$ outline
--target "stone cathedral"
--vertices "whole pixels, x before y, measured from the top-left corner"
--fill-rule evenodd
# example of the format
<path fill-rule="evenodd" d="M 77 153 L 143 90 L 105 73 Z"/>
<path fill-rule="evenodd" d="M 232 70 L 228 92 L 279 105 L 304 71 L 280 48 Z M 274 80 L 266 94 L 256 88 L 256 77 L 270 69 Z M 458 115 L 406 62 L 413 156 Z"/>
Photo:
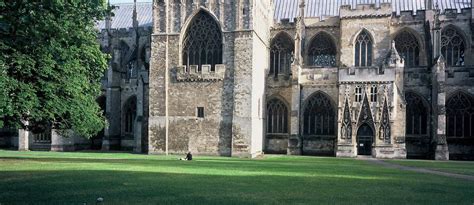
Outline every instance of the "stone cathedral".
<path fill-rule="evenodd" d="M 474 3 L 470 0 L 154 0 L 153 3 L 119 4 L 114 17 L 99 23 L 101 46 L 113 57 L 103 82 L 103 96 L 98 99 L 102 103 L 109 125 L 100 136 L 88 143 L 70 143 L 74 150 L 79 145 L 94 145 L 104 150 L 122 149 L 153 154 L 181 154 L 188 151 L 200 155 L 210 155 L 256 157 L 263 154 L 318 155 L 344 157 L 367 155 L 378 158 L 412 158 L 446 160 L 451 159 L 474 160 L 474 36 Z M 43 144 L 49 144 L 51 149 L 61 148 L 65 140 L 53 133 L 50 137 L 44 137 Z M 29 142 L 33 148 L 38 142 L 33 139 Z"/>

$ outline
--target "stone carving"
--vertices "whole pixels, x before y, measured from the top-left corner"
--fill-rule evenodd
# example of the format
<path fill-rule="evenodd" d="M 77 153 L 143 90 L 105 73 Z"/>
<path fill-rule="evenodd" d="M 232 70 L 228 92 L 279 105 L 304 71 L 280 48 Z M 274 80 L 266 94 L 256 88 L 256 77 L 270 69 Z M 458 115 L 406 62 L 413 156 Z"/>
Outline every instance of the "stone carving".
<path fill-rule="evenodd" d="M 341 133 L 341 138 L 344 139 L 351 139 L 352 133 L 352 125 L 350 111 L 348 100 L 346 99 L 345 103 L 343 120 L 342 124 Z"/>
<path fill-rule="evenodd" d="M 363 103 L 360 114 L 359 115 L 359 124 L 367 123 L 372 125 L 373 123 L 373 119 L 371 110 L 369 105 L 367 93 L 366 95 L 366 92 L 364 98 Z"/>
<path fill-rule="evenodd" d="M 384 100 L 381 123 L 379 130 L 379 138 L 387 143 L 390 143 L 391 128 L 390 127 L 389 114 L 388 109 L 387 100 Z"/>

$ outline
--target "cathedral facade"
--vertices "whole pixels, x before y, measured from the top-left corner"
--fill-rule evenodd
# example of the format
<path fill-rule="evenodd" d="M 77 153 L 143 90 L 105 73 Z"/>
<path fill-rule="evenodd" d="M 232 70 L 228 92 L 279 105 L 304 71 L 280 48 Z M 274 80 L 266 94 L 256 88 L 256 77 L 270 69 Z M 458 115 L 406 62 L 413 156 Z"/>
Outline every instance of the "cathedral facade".
<path fill-rule="evenodd" d="M 180 154 L 190 151 L 195 154 L 210 155 L 256 157 L 263 154 L 316 155 L 343 157 L 366 155 L 381 158 L 474 159 L 474 99 L 473 6 L 471 0 L 268 0 L 154 0 L 153 3 L 123 4 L 116 5 L 115 16 L 99 23 L 98 39 L 104 51 L 111 54 L 112 58 L 102 83 L 103 95 L 97 99 L 104 111 L 108 126 L 96 137 L 88 141 L 80 138 L 63 138 L 54 132 L 30 135 L 23 131 L 8 134 L 10 138 L 0 138 L 0 147 L 6 144 L 23 149 L 77 150 L 83 148 L 95 148 L 105 150 L 128 150 L 141 153 L 160 154 Z"/>
<path fill-rule="evenodd" d="M 153 5 L 154 26 L 151 41 L 149 100 L 148 149 L 150 153 L 183 153 L 187 151 L 202 154 L 255 157 L 263 153 L 352 157 L 363 155 L 384 158 L 472 159 L 474 155 L 474 73 L 471 47 L 473 18 L 471 1 L 432 0 L 418 1 L 388 0 L 373 1 L 275 0 L 219 0 L 171 1 L 156 0 Z"/>

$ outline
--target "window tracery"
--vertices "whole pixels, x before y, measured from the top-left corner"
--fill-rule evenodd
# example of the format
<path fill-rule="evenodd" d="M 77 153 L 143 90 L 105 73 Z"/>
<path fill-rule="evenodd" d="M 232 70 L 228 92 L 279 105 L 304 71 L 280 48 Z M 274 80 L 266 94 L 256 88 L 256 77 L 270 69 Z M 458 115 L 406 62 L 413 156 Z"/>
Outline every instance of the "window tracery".
<path fill-rule="evenodd" d="M 419 66 L 419 59 L 420 47 L 418 41 L 415 36 L 411 33 L 407 31 L 402 32 L 396 36 L 395 40 L 395 44 L 396 48 L 400 55 L 404 58 L 405 66 L 410 67 L 414 67 Z"/>
<path fill-rule="evenodd" d="M 211 71 L 215 71 L 215 64 L 222 64 L 222 36 L 219 25 L 217 23 L 210 15 L 202 11 L 196 15 L 186 33 L 183 43 L 183 65 L 186 65 L 188 67 L 191 65 L 198 65 L 199 72 L 202 68 L 202 65 L 211 65 Z"/>
<path fill-rule="evenodd" d="M 329 35 L 325 33 L 320 33 L 315 36 L 313 41 L 311 43 L 308 56 L 309 58 L 309 65 L 325 67 L 332 67 L 336 66 L 336 53 L 337 53 L 335 44 L 334 43 Z"/>
<path fill-rule="evenodd" d="M 390 138 L 391 132 L 390 123 L 388 107 L 387 100 L 384 101 L 384 102 L 382 114 L 382 118 L 379 132 L 380 131 L 379 135 L 380 139 L 386 142 L 386 143 L 390 143 L 391 136 Z"/>
<path fill-rule="evenodd" d="M 294 45 L 292 41 L 288 36 L 282 34 L 278 34 L 273 40 L 271 45 L 270 58 L 270 74 L 272 74 L 276 77 L 279 74 L 289 74 L 290 72 L 294 49 Z"/>
<path fill-rule="evenodd" d="M 428 120 L 428 115 L 429 111 L 424 104 L 422 98 L 417 95 L 413 93 L 408 92 L 405 97 L 407 105 L 406 110 L 406 135 L 428 135 L 428 129 L 429 125 Z"/>
<path fill-rule="evenodd" d="M 442 31 L 441 40 L 441 52 L 446 61 L 447 66 L 464 66 L 464 58 L 465 44 L 463 38 L 459 32 L 454 28 L 450 27 L 448 27 Z"/>
<path fill-rule="evenodd" d="M 341 138 L 344 139 L 351 139 L 352 133 L 352 123 L 349 105 L 348 100 L 346 100 L 344 109 L 344 113 L 342 125 L 341 132 Z"/>
<path fill-rule="evenodd" d="M 270 134 L 277 134 L 288 133 L 288 111 L 287 107 L 282 101 L 277 99 L 273 99 L 267 103 L 267 133 Z"/>
<path fill-rule="evenodd" d="M 304 122 L 303 125 L 303 133 L 306 135 L 335 135 L 335 110 L 332 105 L 329 99 L 323 93 L 318 93 L 311 97 L 305 107 L 303 117 Z"/>
<path fill-rule="evenodd" d="M 474 137 L 474 99 L 471 97 L 461 92 L 458 92 L 448 100 L 446 105 L 447 133 L 447 137 Z"/>
<path fill-rule="evenodd" d="M 358 36 L 355 43 L 355 66 L 357 67 L 362 66 L 360 67 L 368 66 L 372 66 L 372 43 L 373 45 L 371 38 L 369 34 L 366 30 L 363 30 Z"/>

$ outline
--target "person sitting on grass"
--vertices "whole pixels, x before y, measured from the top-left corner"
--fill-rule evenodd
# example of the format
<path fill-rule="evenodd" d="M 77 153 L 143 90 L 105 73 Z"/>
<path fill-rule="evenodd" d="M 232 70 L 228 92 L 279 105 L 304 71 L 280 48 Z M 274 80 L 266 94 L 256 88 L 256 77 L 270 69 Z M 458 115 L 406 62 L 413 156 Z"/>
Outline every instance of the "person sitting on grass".
<path fill-rule="evenodd" d="M 192 160 L 192 156 L 191 152 L 189 152 L 187 153 L 185 158 L 180 158 L 180 160 L 184 160 L 188 161 Z"/>

